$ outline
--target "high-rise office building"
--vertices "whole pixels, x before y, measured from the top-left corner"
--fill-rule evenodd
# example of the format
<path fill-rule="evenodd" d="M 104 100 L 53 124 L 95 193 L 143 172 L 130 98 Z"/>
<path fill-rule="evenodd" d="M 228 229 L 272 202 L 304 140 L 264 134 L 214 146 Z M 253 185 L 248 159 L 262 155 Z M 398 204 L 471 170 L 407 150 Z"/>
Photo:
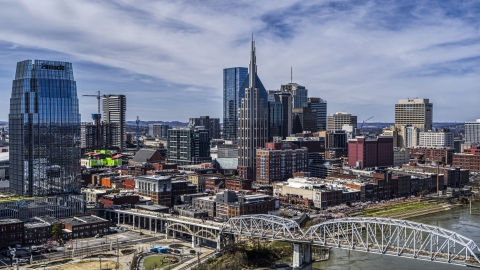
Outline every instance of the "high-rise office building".
<path fill-rule="evenodd" d="M 269 141 L 273 141 L 273 137 L 283 137 L 283 124 L 284 114 L 283 106 L 281 102 L 277 91 L 273 90 L 268 90 L 268 121 L 269 127 L 268 131 L 269 137 Z"/>
<path fill-rule="evenodd" d="M 317 130 L 320 131 L 326 130 L 327 124 L 327 101 L 323 99 L 319 98 L 311 97 L 312 98 L 308 98 L 308 107 L 315 109 L 317 114 Z"/>
<path fill-rule="evenodd" d="M 292 98 L 293 109 L 297 108 L 306 107 L 307 107 L 308 99 L 308 89 L 296 83 L 289 83 L 285 85 L 281 85 L 281 91 L 284 92 L 288 92 L 291 94 Z"/>
<path fill-rule="evenodd" d="M 303 107 L 299 108 L 294 108 L 292 111 L 292 134 L 295 134 L 305 132 L 316 132 L 317 130 L 317 117 L 316 110 L 312 108 L 308 107 Z"/>
<path fill-rule="evenodd" d="M 154 124 L 149 124 L 149 135 L 153 137 L 166 138 L 167 138 L 168 132 L 169 128 L 170 129 L 169 125 L 156 123 Z"/>
<path fill-rule="evenodd" d="M 414 99 L 401 99 L 395 106 L 395 126 L 399 128 L 402 126 L 410 125 L 418 128 L 420 132 L 425 131 L 432 130 L 433 112 L 433 104 L 429 102 L 429 99 L 423 99 L 418 98 Z"/>
<path fill-rule="evenodd" d="M 104 121 L 107 123 L 117 123 L 119 130 L 119 136 L 115 145 L 117 147 L 122 151 L 125 150 L 125 138 L 124 140 L 126 125 L 126 95 L 103 95 L 103 109 Z"/>
<path fill-rule="evenodd" d="M 328 116 L 327 121 L 327 130 L 342 130 L 344 125 L 349 125 L 356 129 L 357 125 L 357 116 L 354 116 L 345 112 L 338 112 L 331 116 Z"/>
<path fill-rule="evenodd" d="M 241 105 L 241 101 L 245 96 L 245 89 L 249 87 L 249 79 L 248 69 L 244 67 L 235 67 L 231 68 L 227 68 L 223 70 L 223 131 L 222 138 L 235 141 L 238 139 L 238 110 Z M 257 75 L 255 75 L 255 84 L 260 90 L 261 97 L 264 101 L 264 106 L 267 107 L 267 92 L 261 81 Z"/>
<path fill-rule="evenodd" d="M 42 196 L 80 192 L 80 118 L 76 86 L 73 75 L 72 64 L 67 62 L 36 60 L 26 60 L 18 63 L 10 101 L 9 127 L 10 135 L 10 191 L 18 195 L 27 196 Z"/>
<path fill-rule="evenodd" d="M 189 127 L 184 128 L 176 128 L 168 130 L 168 139 L 167 143 L 168 157 L 168 161 L 182 165 L 189 165 L 198 164 L 206 162 L 211 162 L 210 149 L 210 144 L 209 131 L 202 127 L 193 128 Z"/>
<path fill-rule="evenodd" d="M 209 131 L 210 137 L 210 139 L 220 139 L 220 125 L 219 118 L 211 118 L 208 116 L 201 116 L 198 118 L 191 118 L 190 117 L 188 126 L 191 127 L 202 126 Z"/>
<path fill-rule="evenodd" d="M 101 123 L 99 130 L 95 121 L 92 123 L 81 123 L 81 148 L 91 150 L 110 149 L 115 148 L 120 136 L 119 132 L 118 123 Z M 98 137 L 97 135 L 100 130 L 100 134 Z"/>
<path fill-rule="evenodd" d="M 474 122 L 465 122 L 465 144 L 475 144 L 480 143 L 480 119 L 478 119 Z"/>
<path fill-rule="evenodd" d="M 241 106 L 238 115 L 238 145 L 239 149 L 238 168 L 239 176 L 244 179 L 250 179 L 255 180 L 255 158 L 256 148 L 264 146 L 268 139 L 268 110 L 266 104 L 267 101 L 262 98 L 261 90 L 257 84 L 256 85 L 257 71 L 255 49 L 254 41 L 252 40 L 250 57 L 251 56 L 249 71 L 249 87 L 245 89 L 245 96 L 241 101 Z"/>

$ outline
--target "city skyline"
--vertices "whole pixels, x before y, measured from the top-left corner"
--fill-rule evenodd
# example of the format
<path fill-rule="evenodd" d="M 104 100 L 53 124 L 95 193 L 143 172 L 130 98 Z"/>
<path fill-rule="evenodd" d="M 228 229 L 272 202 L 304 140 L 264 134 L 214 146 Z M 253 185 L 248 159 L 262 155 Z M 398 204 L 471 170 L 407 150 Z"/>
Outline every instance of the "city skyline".
<path fill-rule="evenodd" d="M 419 97 L 429 99 L 435 106 L 433 121 L 473 121 L 478 118 L 479 111 L 474 109 L 479 100 L 476 87 L 480 78 L 478 70 L 479 65 L 477 4 L 470 2 L 461 3 L 428 1 L 417 2 L 403 1 L 380 3 L 373 1 L 356 2 L 326 1 L 319 3 L 306 3 L 299 1 L 281 1 L 274 4 L 249 2 L 229 3 L 209 1 L 199 6 L 188 3 L 148 2 L 139 3 L 126 1 L 120 3 L 79 1 L 66 3 L 59 1 L 39 3 L 27 1 L 4 1 L 0 13 L 1 18 L 0 49 L 3 62 L 0 66 L 0 85 L 3 94 L 9 96 L 16 63 L 28 59 L 47 59 L 72 62 L 75 69 L 82 122 L 89 122 L 91 113 L 96 113 L 96 104 L 93 99 L 79 97 L 99 91 L 106 94 L 124 94 L 128 97 L 127 120 L 134 120 L 138 114 L 142 120 L 177 121 L 187 122 L 189 118 L 204 115 L 222 119 L 222 69 L 232 67 L 246 67 L 250 37 L 254 32 L 262 64 L 258 71 L 267 90 L 275 90 L 290 81 L 290 67 L 293 66 L 293 81 L 308 88 L 310 96 L 328 100 L 328 116 L 341 110 L 358 116 L 359 121 L 374 116 L 373 122 L 394 122 L 394 104 L 400 99 Z M 7 120 L 9 107 L 7 98 L 0 101 L 0 120 Z"/>

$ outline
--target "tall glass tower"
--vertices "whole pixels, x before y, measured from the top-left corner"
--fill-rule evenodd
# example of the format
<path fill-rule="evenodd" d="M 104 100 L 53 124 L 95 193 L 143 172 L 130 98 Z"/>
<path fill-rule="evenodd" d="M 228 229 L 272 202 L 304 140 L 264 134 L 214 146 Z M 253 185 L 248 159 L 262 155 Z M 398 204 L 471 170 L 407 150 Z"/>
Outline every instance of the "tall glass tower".
<path fill-rule="evenodd" d="M 238 110 L 241 105 L 241 101 L 245 96 L 245 89 L 249 87 L 249 83 L 248 76 L 249 78 L 248 68 L 242 67 L 235 67 L 231 68 L 227 68 L 223 70 L 223 133 L 222 138 L 236 141 L 238 138 Z M 264 107 L 267 108 L 267 92 L 261 81 L 257 75 L 255 75 L 256 81 L 256 85 L 260 90 L 260 94 L 264 101 Z"/>
<path fill-rule="evenodd" d="M 18 63 L 10 101 L 9 127 L 10 135 L 10 191 L 18 195 L 29 196 L 39 196 L 80 193 L 80 118 L 76 86 L 73 75 L 72 64 L 65 62 L 38 60 L 26 60 Z"/>

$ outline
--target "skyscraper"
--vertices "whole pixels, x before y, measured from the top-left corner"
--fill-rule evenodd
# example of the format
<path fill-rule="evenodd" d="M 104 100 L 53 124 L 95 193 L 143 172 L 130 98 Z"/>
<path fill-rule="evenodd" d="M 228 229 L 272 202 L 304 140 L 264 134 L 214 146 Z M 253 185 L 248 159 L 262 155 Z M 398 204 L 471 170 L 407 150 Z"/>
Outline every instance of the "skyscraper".
<path fill-rule="evenodd" d="M 119 130 L 118 134 L 119 134 L 117 141 L 114 145 L 122 151 L 125 150 L 125 142 L 124 135 L 125 137 L 126 120 L 126 95 L 103 95 L 103 107 L 104 121 L 107 123 L 117 123 Z"/>
<path fill-rule="evenodd" d="M 273 137 L 281 137 L 284 139 L 290 135 L 292 131 L 292 103 L 291 94 L 288 92 L 276 91 L 272 90 L 268 92 L 268 116 L 269 128 L 268 132 L 269 136 L 269 141 L 272 141 Z"/>
<path fill-rule="evenodd" d="M 241 104 L 241 100 L 245 97 L 245 89 L 249 87 L 249 79 L 248 69 L 244 67 L 235 67 L 231 68 L 227 68 L 223 70 L 223 133 L 222 138 L 236 141 L 238 138 L 238 110 Z M 255 75 L 255 84 L 260 90 L 260 94 L 266 108 L 267 106 L 267 92 L 261 81 L 257 75 Z"/>
<path fill-rule="evenodd" d="M 317 114 L 317 130 L 320 131 L 326 130 L 327 124 L 327 101 L 323 99 L 319 98 L 311 97 L 312 98 L 308 98 L 308 107 L 315 109 Z"/>
<path fill-rule="evenodd" d="M 18 195 L 29 196 L 42 196 L 80 192 L 80 118 L 76 86 L 73 75 L 72 64 L 66 62 L 39 60 L 26 60 L 18 63 L 10 101 L 9 127 L 10 133 L 10 191 Z"/>
<path fill-rule="evenodd" d="M 255 49 L 254 41 L 252 39 L 251 50 L 251 59 L 249 69 L 249 87 L 245 89 L 245 96 L 241 101 L 241 106 L 238 112 L 238 143 L 239 151 L 238 166 L 239 176 L 244 179 L 250 179 L 255 180 L 255 171 L 256 165 L 255 158 L 256 148 L 264 146 L 268 139 L 268 112 L 266 104 L 267 100 L 263 99 L 261 88 L 256 84 L 258 76 L 257 75 L 257 71 Z"/>
<path fill-rule="evenodd" d="M 285 91 L 290 93 L 292 97 L 293 107 L 293 109 L 304 107 L 307 107 L 308 97 L 308 89 L 307 89 L 303 86 L 296 83 L 289 83 L 286 85 L 281 85 L 281 91 L 285 93 Z"/>
<path fill-rule="evenodd" d="M 395 106 L 395 126 L 399 128 L 402 126 L 410 125 L 418 128 L 420 132 L 432 130 L 433 112 L 433 104 L 429 102 L 429 99 L 423 99 L 417 98 L 415 99 L 401 99 Z"/>

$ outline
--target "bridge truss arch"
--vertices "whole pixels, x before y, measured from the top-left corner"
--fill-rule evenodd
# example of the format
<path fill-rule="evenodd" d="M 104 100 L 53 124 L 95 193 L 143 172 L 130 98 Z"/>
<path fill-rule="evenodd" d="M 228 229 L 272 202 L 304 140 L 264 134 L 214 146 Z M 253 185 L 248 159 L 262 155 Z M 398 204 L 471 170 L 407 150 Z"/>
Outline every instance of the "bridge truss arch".
<path fill-rule="evenodd" d="M 298 224 L 294 221 L 271 215 L 257 214 L 259 215 L 244 215 L 230 218 L 221 228 L 221 234 L 226 233 L 230 234 L 266 238 L 291 241 L 292 240 L 302 238 L 303 233 Z"/>
<path fill-rule="evenodd" d="M 382 254 L 408 257 L 425 260 L 462 264 L 480 264 L 480 260 L 475 252 L 479 253 L 480 249 L 472 240 L 455 232 L 438 227 L 405 220 L 399 220 L 383 218 L 344 218 L 329 221 L 312 226 L 303 234 L 303 240 L 309 241 L 320 245 Z"/>

